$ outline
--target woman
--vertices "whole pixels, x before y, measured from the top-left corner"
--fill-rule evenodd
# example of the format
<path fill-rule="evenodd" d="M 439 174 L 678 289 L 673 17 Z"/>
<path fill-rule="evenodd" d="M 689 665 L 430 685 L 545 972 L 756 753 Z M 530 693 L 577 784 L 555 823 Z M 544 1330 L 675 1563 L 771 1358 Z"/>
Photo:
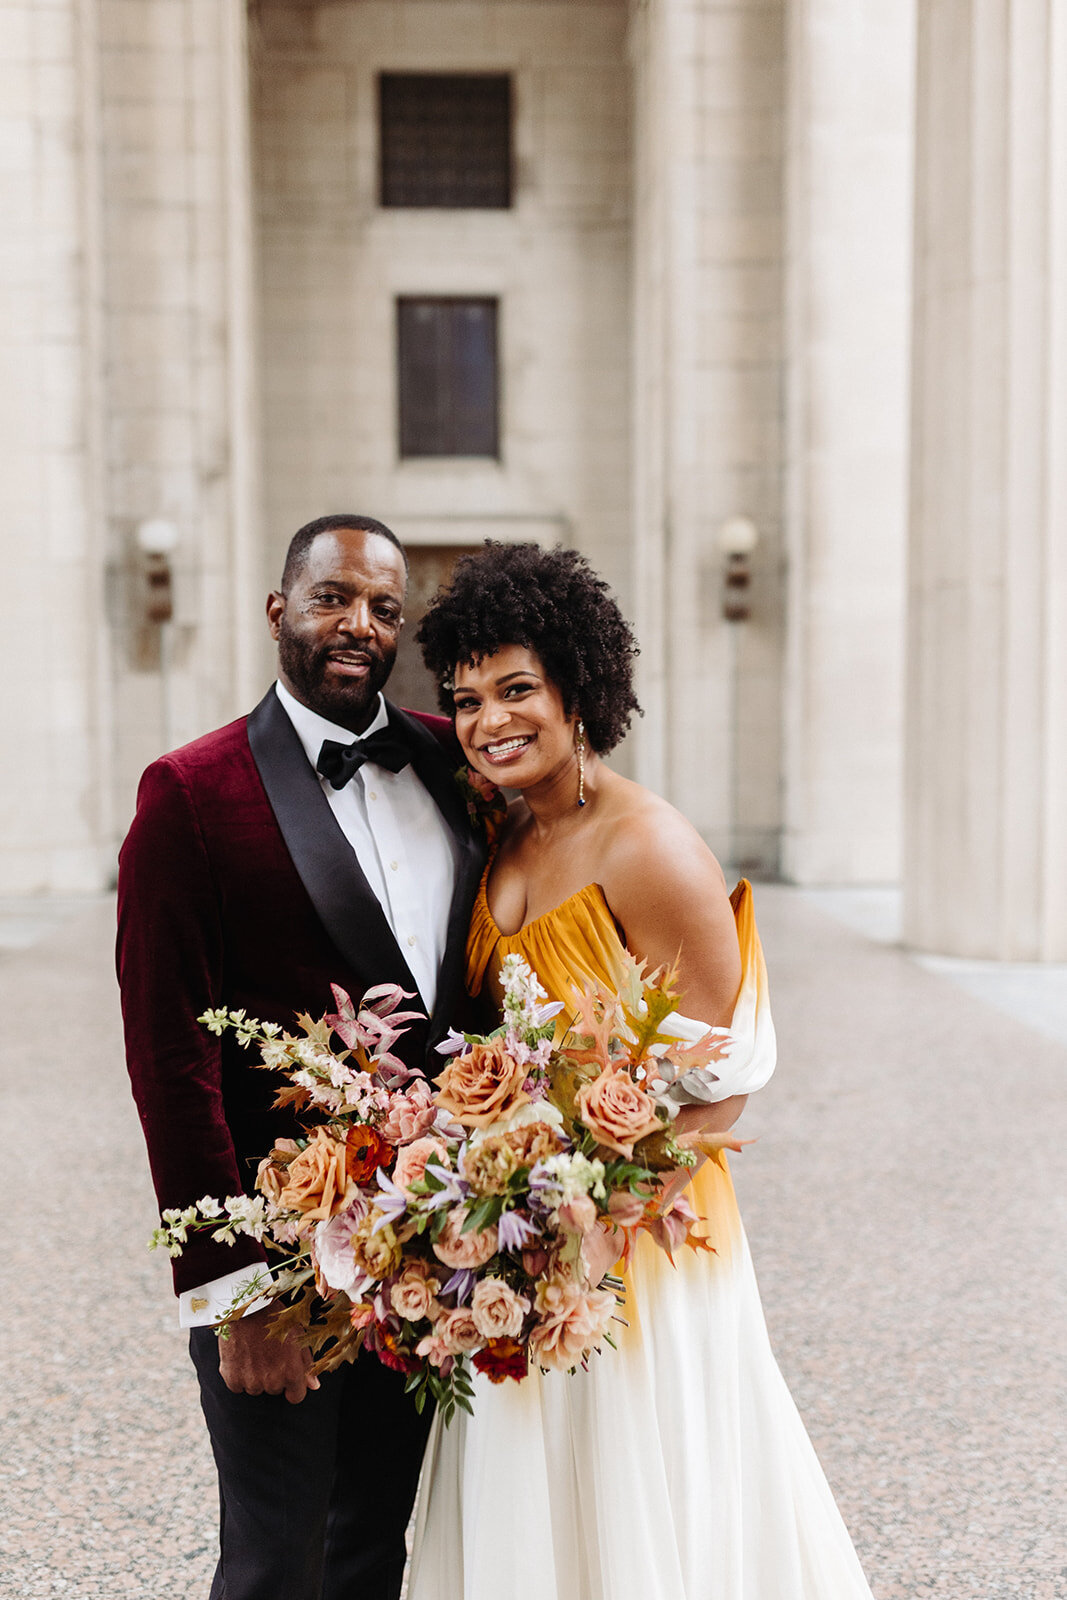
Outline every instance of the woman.
<path fill-rule="evenodd" d="M 709 1222 L 716 1254 L 681 1251 L 674 1267 L 650 1239 L 641 1238 L 627 1273 L 626 1321 L 618 1346 L 573 1375 L 532 1373 L 520 1384 L 477 1383 L 475 1415 L 434 1431 L 425 1466 L 409 1592 L 411 1600 L 864 1600 L 871 1595 L 816 1458 L 771 1353 L 726 1162 L 707 1160 L 692 1182 L 694 1209 Z M 678 1116 L 677 1131 L 727 1130 L 773 1068 L 773 1038 L 747 884 L 730 898 L 719 865 L 693 828 L 667 803 L 601 764 L 638 709 L 632 686 L 633 635 L 603 583 L 576 552 L 490 544 L 458 565 L 451 588 L 437 596 L 418 633 L 472 770 L 518 792 L 476 902 L 468 948 L 468 986 L 492 994 L 503 957 L 516 950 L 529 961 L 552 998 L 573 1004 L 573 987 L 590 977 L 614 983 L 624 947 L 654 967 L 676 962 L 691 1036 L 727 1024 L 739 1040 L 716 1083 L 699 1076 Z M 592 1278 L 611 1268 L 619 1249 L 605 1229 L 586 1241 Z"/>

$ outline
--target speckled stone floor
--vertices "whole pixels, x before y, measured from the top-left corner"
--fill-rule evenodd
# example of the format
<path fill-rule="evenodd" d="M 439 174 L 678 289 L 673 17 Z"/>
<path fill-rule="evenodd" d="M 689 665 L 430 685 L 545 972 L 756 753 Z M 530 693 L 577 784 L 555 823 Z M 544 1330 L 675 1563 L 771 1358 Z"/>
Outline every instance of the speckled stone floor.
<path fill-rule="evenodd" d="M 779 1074 L 746 1112 L 747 1132 L 760 1138 L 734 1165 L 773 1340 L 880 1600 L 987 1600 L 1067 1597 L 1064 1428 L 1063 1158 L 1067 1047 L 993 1009 L 946 976 L 849 926 L 797 892 L 769 887 L 757 891 L 780 1040 Z M 66 905 L 0 954 L 0 1003 L 5 1021 L 0 1072 L 5 1188 L 0 1415 L 0 1596 L 33 1600 L 205 1600 L 214 1559 L 215 1502 L 211 1467 L 182 1336 L 176 1330 L 166 1263 L 143 1248 L 154 1214 L 137 1122 L 126 1090 L 111 966 L 111 904 Z"/>

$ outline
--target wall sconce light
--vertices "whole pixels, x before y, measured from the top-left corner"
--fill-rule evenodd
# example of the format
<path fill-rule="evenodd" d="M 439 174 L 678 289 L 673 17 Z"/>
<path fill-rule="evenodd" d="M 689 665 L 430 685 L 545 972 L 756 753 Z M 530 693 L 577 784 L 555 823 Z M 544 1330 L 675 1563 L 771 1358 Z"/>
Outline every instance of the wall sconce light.
<path fill-rule="evenodd" d="M 724 558 L 722 605 L 723 618 L 730 622 L 747 621 L 751 613 L 750 587 L 751 583 L 751 557 L 759 541 L 759 530 L 751 518 L 741 515 L 733 515 L 722 521 L 718 533 L 718 546 Z"/>
<path fill-rule="evenodd" d="M 144 559 L 142 569 L 143 578 L 142 603 L 144 620 L 150 624 L 164 625 L 173 619 L 173 578 L 171 557 L 179 542 L 179 530 L 175 523 L 165 518 L 150 518 L 140 522 L 136 530 L 136 543 Z"/>

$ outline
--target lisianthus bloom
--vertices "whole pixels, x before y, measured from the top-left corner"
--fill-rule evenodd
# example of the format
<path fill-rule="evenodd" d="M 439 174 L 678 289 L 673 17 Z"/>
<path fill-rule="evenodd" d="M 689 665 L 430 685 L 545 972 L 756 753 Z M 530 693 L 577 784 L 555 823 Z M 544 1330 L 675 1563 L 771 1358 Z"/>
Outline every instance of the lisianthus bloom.
<path fill-rule="evenodd" d="M 465 1216 L 463 1209 L 458 1207 L 450 1212 L 438 1238 L 433 1243 L 433 1252 L 448 1267 L 473 1269 L 482 1266 L 498 1251 L 498 1235 L 495 1225 L 483 1230 L 463 1231 Z"/>
<path fill-rule="evenodd" d="M 307 1147 L 296 1155 L 289 1164 L 286 1181 L 278 1196 L 278 1205 L 303 1212 L 305 1221 L 324 1221 L 347 1205 L 352 1197 L 351 1191 L 354 1187 L 348 1177 L 346 1144 L 327 1128 L 319 1126 L 313 1130 Z"/>
<path fill-rule="evenodd" d="M 530 1308 L 529 1300 L 519 1295 L 502 1279 L 489 1277 L 480 1281 L 474 1289 L 471 1305 L 471 1311 L 475 1325 L 484 1338 L 491 1340 L 504 1338 L 515 1339 L 519 1337 L 526 1315 Z"/>
<path fill-rule="evenodd" d="M 565 1371 L 571 1370 L 593 1349 L 599 1348 L 617 1309 L 616 1297 L 609 1290 L 584 1290 L 573 1282 L 562 1278 L 545 1279 L 538 1285 L 535 1302 L 539 1320 L 530 1333 L 530 1356 L 542 1367 Z"/>
<path fill-rule="evenodd" d="M 322 1296 L 329 1290 L 349 1293 L 353 1290 L 360 1275 L 353 1252 L 352 1240 L 367 1209 L 365 1202 L 358 1198 L 347 1210 L 318 1225 L 311 1241 L 311 1257 L 316 1270 L 316 1290 Z"/>
<path fill-rule="evenodd" d="M 607 1066 L 593 1082 L 581 1087 L 576 1096 L 579 1114 L 599 1144 L 631 1159 L 636 1140 L 660 1130 L 661 1124 L 653 1100 L 647 1091 L 633 1081 L 626 1069 Z"/>
<path fill-rule="evenodd" d="M 421 1137 L 399 1149 L 392 1175 L 393 1181 L 399 1188 L 410 1191 L 411 1187 L 422 1179 L 427 1163 L 431 1159 L 440 1164 L 447 1164 L 448 1154 L 447 1147 L 439 1138 Z"/>
<path fill-rule="evenodd" d="M 436 1096 L 438 1105 L 453 1115 L 461 1125 L 473 1128 L 487 1127 L 530 1098 L 522 1089 L 527 1069 L 507 1052 L 501 1041 L 497 1039 L 473 1045 L 467 1053 L 453 1058 L 438 1078 Z"/>
<path fill-rule="evenodd" d="M 348 1177 L 355 1183 L 364 1183 L 391 1154 L 391 1147 L 374 1128 L 368 1125 L 357 1125 L 349 1128 L 346 1139 Z"/>
<path fill-rule="evenodd" d="M 502 1338 L 492 1340 L 472 1357 L 474 1366 L 494 1383 L 500 1383 L 510 1378 L 520 1382 L 527 1374 L 527 1354 L 525 1348 L 516 1339 Z"/>

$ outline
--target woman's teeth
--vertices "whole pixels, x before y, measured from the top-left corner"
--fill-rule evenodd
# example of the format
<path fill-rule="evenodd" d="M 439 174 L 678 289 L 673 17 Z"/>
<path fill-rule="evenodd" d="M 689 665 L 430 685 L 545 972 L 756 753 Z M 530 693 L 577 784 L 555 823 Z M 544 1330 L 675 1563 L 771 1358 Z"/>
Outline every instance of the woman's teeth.
<path fill-rule="evenodd" d="M 507 754 L 522 748 L 530 742 L 530 735 L 486 745 L 487 752 L 491 755 L 500 755 Z"/>

